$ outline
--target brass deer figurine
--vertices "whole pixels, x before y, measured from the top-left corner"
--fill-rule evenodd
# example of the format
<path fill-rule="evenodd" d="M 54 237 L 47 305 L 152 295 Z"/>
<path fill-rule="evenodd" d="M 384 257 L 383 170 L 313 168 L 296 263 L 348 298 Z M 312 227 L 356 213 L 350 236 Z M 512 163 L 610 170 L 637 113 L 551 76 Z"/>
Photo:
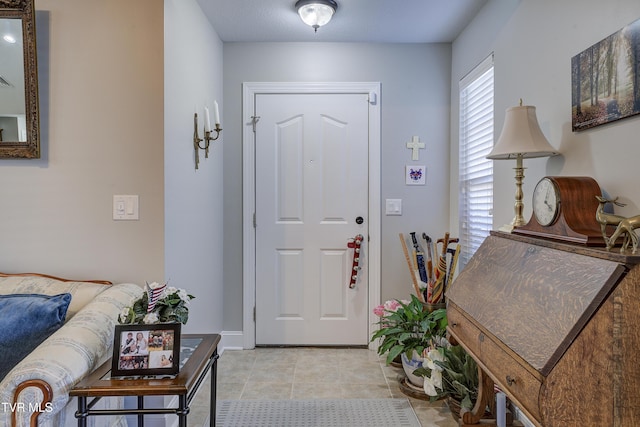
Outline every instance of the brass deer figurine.
<path fill-rule="evenodd" d="M 606 225 L 613 225 L 617 226 L 625 217 L 605 212 L 603 207 L 608 203 L 612 203 L 618 206 L 623 207 L 627 205 L 616 201 L 618 200 L 618 197 L 611 199 L 607 199 L 603 197 L 599 196 L 595 196 L 599 203 L 596 213 L 596 221 L 600 224 L 601 228 L 601 232 L 603 236 L 605 244 L 609 245 L 609 238 L 606 233 Z"/>
<path fill-rule="evenodd" d="M 617 202 L 618 198 L 612 199 L 607 199 L 596 195 L 599 205 L 596 212 L 596 220 L 601 226 L 601 231 L 608 251 L 614 246 L 617 239 L 622 233 L 626 233 L 620 252 L 626 251 L 631 243 L 633 255 L 637 252 L 638 244 L 638 237 L 634 230 L 640 227 L 640 215 L 628 218 L 605 212 L 604 207 L 606 203 L 612 203 L 618 206 L 622 207 L 627 205 Z M 617 227 L 611 237 L 606 237 L 606 225 L 616 225 Z"/>
<path fill-rule="evenodd" d="M 607 250 L 610 250 L 621 233 L 626 233 L 627 235 L 621 248 L 621 252 L 624 252 L 628 247 L 630 241 L 632 244 L 632 252 L 634 255 L 637 251 L 638 245 L 638 237 L 634 230 L 640 227 L 640 215 L 637 216 L 626 218 L 620 221 L 615 231 L 607 243 Z"/>

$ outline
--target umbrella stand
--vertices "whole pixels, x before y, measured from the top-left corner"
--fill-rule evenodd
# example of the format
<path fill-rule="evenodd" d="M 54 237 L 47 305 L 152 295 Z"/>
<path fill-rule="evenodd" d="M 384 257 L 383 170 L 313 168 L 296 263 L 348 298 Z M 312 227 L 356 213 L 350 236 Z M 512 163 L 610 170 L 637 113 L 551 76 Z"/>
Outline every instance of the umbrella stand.
<path fill-rule="evenodd" d="M 416 277 L 416 273 L 414 269 L 403 234 L 399 232 L 399 236 L 405 257 L 410 273 L 415 293 L 418 298 L 421 302 L 425 302 L 424 297 L 421 291 Z"/>

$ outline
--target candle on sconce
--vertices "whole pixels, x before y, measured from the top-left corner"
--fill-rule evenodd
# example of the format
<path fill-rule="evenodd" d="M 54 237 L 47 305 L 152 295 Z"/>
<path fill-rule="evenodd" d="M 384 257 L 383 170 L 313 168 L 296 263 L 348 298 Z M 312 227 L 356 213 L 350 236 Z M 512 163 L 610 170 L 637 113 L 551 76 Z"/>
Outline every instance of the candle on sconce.
<path fill-rule="evenodd" d="M 205 132 L 210 132 L 211 130 L 210 117 L 209 113 L 209 109 L 206 107 L 204 107 L 205 117 L 204 116 L 205 126 Z"/>
<path fill-rule="evenodd" d="M 217 101 L 214 101 L 214 112 L 215 124 L 217 125 L 221 124 L 220 123 L 219 109 Z"/>

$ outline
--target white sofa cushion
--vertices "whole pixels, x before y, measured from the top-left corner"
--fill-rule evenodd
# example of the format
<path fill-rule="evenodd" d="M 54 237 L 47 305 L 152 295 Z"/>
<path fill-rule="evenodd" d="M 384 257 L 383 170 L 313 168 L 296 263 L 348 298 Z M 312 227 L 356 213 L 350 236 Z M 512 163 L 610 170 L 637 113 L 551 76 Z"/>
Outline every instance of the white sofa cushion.
<path fill-rule="evenodd" d="M 33 275 L 35 276 L 16 276 L 0 277 L 0 294 L 34 294 L 55 295 L 65 293 L 69 293 L 73 296 L 67 312 L 66 321 L 72 318 L 78 311 L 99 294 L 103 292 L 111 286 L 103 284 L 86 282 L 70 281 L 62 281 L 50 277 Z"/>

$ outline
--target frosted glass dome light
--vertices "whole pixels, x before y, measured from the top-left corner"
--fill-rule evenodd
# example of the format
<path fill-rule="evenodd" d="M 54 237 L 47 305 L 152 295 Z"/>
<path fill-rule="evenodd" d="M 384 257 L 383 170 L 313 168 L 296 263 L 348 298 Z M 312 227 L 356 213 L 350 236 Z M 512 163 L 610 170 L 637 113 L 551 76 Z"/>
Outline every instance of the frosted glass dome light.
<path fill-rule="evenodd" d="M 334 0 L 299 0 L 295 6 L 299 15 L 304 23 L 312 27 L 317 32 L 318 28 L 325 25 L 330 21 L 338 6 Z"/>

